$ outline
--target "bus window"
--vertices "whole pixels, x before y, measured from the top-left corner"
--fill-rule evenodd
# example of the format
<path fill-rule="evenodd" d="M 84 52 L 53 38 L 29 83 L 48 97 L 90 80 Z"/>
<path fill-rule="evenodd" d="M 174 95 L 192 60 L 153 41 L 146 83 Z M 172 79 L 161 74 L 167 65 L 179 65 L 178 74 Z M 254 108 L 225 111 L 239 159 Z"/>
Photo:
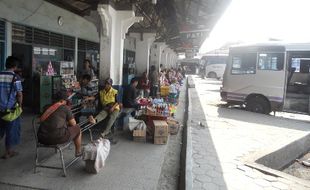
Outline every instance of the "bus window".
<path fill-rule="evenodd" d="M 284 54 L 282 53 L 260 53 L 259 56 L 258 65 L 258 69 L 261 70 L 269 70 L 278 71 L 283 70 L 284 62 Z"/>
<path fill-rule="evenodd" d="M 245 53 L 247 54 L 237 55 L 233 55 L 232 58 L 232 66 L 231 73 L 234 74 L 255 74 L 256 70 L 256 66 L 257 54 L 255 53 Z"/>
<path fill-rule="evenodd" d="M 224 64 L 226 65 L 227 56 L 214 56 L 212 57 L 207 57 L 207 62 L 206 60 L 207 65 L 220 64 Z"/>
<path fill-rule="evenodd" d="M 295 71 L 293 72 L 300 72 L 300 58 L 292 58 L 291 61 L 291 68 L 295 68 Z"/>
<path fill-rule="evenodd" d="M 300 62 L 300 73 L 309 73 L 310 65 L 309 64 L 309 60 L 307 60 L 301 59 Z"/>

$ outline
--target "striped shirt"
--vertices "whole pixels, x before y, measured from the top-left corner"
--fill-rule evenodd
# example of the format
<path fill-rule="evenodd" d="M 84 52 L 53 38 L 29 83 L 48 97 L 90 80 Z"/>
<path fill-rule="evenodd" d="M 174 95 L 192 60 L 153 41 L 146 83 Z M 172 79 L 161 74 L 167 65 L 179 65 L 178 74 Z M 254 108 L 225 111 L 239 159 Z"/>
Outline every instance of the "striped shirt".
<path fill-rule="evenodd" d="M 17 100 L 16 99 L 17 92 L 22 92 L 22 85 L 19 77 L 16 75 L 11 71 L 3 71 L 1 72 L 0 73 L 0 111 L 4 111 L 13 107 Z M 14 83 L 12 89 L 11 93 L 10 95 L 10 90 L 13 78 L 14 78 L 15 75 Z"/>

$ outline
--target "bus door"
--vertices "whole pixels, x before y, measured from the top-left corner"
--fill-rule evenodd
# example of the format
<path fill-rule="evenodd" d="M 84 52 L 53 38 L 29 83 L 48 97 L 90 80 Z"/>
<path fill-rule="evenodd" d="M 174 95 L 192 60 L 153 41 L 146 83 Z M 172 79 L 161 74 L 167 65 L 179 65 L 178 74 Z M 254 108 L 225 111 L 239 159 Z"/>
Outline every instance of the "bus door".
<path fill-rule="evenodd" d="M 288 68 L 287 70 L 286 91 L 284 109 L 288 111 L 308 113 L 310 112 L 309 106 L 310 90 L 310 51 L 292 51 L 288 53 L 288 58 L 287 62 Z"/>
<path fill-rule="evenodd" d="M 285 51 L 262 51 L 257 53 L 257 71 L 256 75 L 258 83 L 259 83 L 258 87 L 261 86 L 260 90 L 262 94 L 264 94 L 269 100 L 274 111 L 275 110 L 281 110 L 283 105 L 284 100 L 286 75 L 285 68 Z"/>

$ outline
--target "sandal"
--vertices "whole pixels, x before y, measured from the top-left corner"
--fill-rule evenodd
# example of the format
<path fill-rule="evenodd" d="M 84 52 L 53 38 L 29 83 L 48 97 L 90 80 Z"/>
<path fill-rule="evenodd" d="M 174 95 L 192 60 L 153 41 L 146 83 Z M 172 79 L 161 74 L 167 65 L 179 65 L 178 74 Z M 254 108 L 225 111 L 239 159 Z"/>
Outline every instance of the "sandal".
<path fill-rule="evenodd" d="M 1 159 L 6 159 L 10 158 L 10 155 L 8 154 L 6 154 L 2 156 Z"/>
<path fill-rule="evenodd" d="M 12 151 L 11 153 L 7 153 L 0 158 L 2 159 L 8 159 L 18 155 L 20 153 Z"/>
<path fill-rule="evenodd" d="M 14 151 L 13 151 L 9 154 L 11 159 L 13 157 L 19 155 L 19 153 Z"/>
<path fill-rule="evenodd" d="M 83 154 L 83 152 L 77 152 L 79 153 L 75 153 L 75 157 L 81 157 Z"/>

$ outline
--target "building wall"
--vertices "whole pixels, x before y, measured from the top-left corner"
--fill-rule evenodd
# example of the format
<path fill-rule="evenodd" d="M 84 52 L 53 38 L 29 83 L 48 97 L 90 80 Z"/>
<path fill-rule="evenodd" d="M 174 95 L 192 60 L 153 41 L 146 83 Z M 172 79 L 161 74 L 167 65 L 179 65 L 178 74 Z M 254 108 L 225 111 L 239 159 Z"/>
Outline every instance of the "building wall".
<path fill-rule="evenodd" d="M 158 68 L 158 67 L 160 60 L 160 48 L 158 44 L 159 43 L 155 43 L 151 46 L 150 55 L 151 53 L 150 64 L 150 68 L 152 65 L 156 66 L 157 70 Z"/>
<path fill-rule="evenodd" d="M 134 51 L 135 53 L 136 49 L 136 39 L 132 37 L 129 36 L 128 35 L 124 41 L 124 50 L 127 50 Z"/>
<path fill-rule="evenodd" d="M 14 22 L 35 27 L 42 29 L 72 36 L 85 39 L 91 41 L 95 42 L 99 42 L 99 34 L 95 25 L 82 17 L 81 17 L 66 10 L 53 5 L 45 1 L 41 0 L 2 0 L 0 3 L 0 17 L 10 22 Z M 59 15 L 63 17 L 63 25 L 61 26 L 58 25 L 58 19 Z"/>
<path fill-rule="evenodd" d="M 155 39 L 155 33 L 130 33 L 130 36 L 136 39 L 136 71 L 138 76 L 142 75 L 142 73 L 146 71 L 147 72 L 149 71 L 150 59 L 150 50 L 153 43 Z"/>
<path fill-rule="evenodd" d="M 160 64 L 163 64 L 162 60 L 163 62 L 166 58 L 164 54 L 163 56 L 163 51 L 166 47 L 165 43 L 161 42 L 154 42 L 151 47 L 151 51 L 150 64 L 150 68 L 153 65 L 155 65 L 156 69 L 158 69 L 159 71 Z"/>

